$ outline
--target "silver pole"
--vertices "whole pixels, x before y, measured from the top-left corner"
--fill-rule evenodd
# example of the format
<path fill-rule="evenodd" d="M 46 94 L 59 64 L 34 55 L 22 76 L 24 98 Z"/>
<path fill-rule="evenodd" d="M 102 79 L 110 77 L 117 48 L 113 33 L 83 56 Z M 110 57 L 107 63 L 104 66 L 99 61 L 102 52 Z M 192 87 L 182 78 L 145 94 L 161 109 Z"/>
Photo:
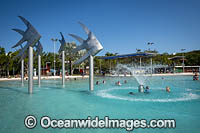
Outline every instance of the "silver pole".
<path fill-rule="evenodd" d="M 65 51 L 62 51 L 62 85 L 66 84 L 65 83 Z"/>
<path fill-rule="evenodd" d="M 89 66 L 90 64 L 89 69 L 89 87 L 90 91 L 93 91 L 94 90 L 93 81 L 93 77 L 94 79 L 93 74 L 93 70 L 94 72 L 93 67 L 93 57 L 94 56 L 90 55 L 89 60 Z"/>
<path fill-rule="evenodd" d="M 151 76 L 153 72 L 152 60 L 152 57 L 151 59 Z"/>
<path fill-rule="evenodd" d="M 140 70 L 141 68 L 141 62 L 142 64 L 141 60 L 141 56 L 140 59 Z"/>
<path fill-rule="evenodd" d="M 24 83 L 24 59 L 22 59 L 21 62 L 21 82 L 23 86 Z"/>
<path fill-rule="evenodd" d="M 40 85 L 41 79 L 41 55 L 38 55 L 38 85 Z"/>
<path fill-rule="evenodd" d="M 101 73 L 101 59 L 100 61 L 100 75 Z"/>
<path fill-rule="evenodd" d="M 56 75 L 55 70 L 55 41 L 53 41 L 54 43 L 54 77 Z"/>
<path fill-rule="evenodd" d="M 184 52 L 183 54 L 183 64 L 182 62 L 183 68 L 183 74 L 184 72 L 184 65 L 185 67 L 184 62 Z"/>
<path fill-rule="evenodd" d="M 29 66 L 28 70 L 29 68 L 28 75 L 29 73 L 28 77 L 29 76 L 28 78 L 28 82 L 29 86 L 28 84 L 29 88 L 28 86 L 29 91 L 28 89 L 29 94 L 32 94 L 33 84 L 33 49 L 30 45 L 29 48 Z"/>

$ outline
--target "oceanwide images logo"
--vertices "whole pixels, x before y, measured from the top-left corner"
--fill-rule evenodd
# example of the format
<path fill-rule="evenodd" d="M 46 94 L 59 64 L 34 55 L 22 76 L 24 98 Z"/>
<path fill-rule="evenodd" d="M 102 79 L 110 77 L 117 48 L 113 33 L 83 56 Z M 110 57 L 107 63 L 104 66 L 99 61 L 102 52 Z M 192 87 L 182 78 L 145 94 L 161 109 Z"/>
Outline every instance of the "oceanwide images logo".
<path fill-rule="evenodd" d="M 176 121 L 173 119 L 157 119 L 159 120 L 153 119 L 148 122 L 147 120 L 143 119 L 111 119 L 107 116 L 104 117 L 104 119 L 99 119 L 99 117 L 97 115 L 93 120 L 91 116 L 86 117 L 88 118 L 86 119 L 51 119 L 51 117 L 47 116 L 42 116 L 40 120 L 40 126 L 45 129 L 52 128 L 60 128 L 58 129 L 64 128 L 68 129 L 68 128 L 72 129 L 73 128 L 89 128 L 87 129 L 94 128 L 115 128 L 126 129 L 127 131 L 131 131 L 138 128 L 175 128 L 176 126 Z M 37 121 L 36 117 L 32 115 L 28 115 L 24 120 L 24 123 L 27 128 L 32 129 L 36 127 L 37 125 Z"/>

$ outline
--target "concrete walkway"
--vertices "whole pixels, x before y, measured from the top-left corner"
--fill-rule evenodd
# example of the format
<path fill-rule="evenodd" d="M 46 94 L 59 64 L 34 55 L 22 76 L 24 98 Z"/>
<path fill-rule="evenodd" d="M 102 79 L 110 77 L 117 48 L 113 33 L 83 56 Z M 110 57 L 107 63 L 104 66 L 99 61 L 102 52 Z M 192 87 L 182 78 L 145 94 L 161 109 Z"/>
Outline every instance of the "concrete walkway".
<path fill-rule="evenodd" d="M 41 76 L 41 79 L 60 79 L 63 77 L 59 76 Z M 79 78 L 89 78 L 89 76 L 87 75 L 83 76 L 65 76 L 66 79 L 70 79 Z M 21 78 L 0 78 L 0 81 L 4 81 L 15 80 L 21 80 Z M 39 79 L 38 78 L 37 76 L 32 78 L 35 80 Z M 27 80 L 25 79 L 29 77 L 25 77 L 24 80 Z"/>
<path fill-rule="evenodd" d="M 149 74 L 144 75 L 146 76 L 192 76 L 195 74 L 193 73 L 167 73 L 165 74 L 151 74 L 153 75 Z M 59 76 L 42 76 L 41 79 L 60 79 L 63 77 Z M 86 76 L 65 76 L 66 79 L 79 78 L 89 78 L 89 75 L 84 75 Z M 21 78 L 0 78 L 0 81 L 17 80 L 21 80 Z M 119 76 L 121 77 L 126 76 L 122 74 L 118 75 L 112 75 L 106 74 L 106 77 L 115 77 Z M 33 77 L 34 80 L 36 80 L 39 78 L 37 77 Z M 128 77 L 132 75 L 126 75 Z M 27 77 L 23 78 L 26 80 Z"/>

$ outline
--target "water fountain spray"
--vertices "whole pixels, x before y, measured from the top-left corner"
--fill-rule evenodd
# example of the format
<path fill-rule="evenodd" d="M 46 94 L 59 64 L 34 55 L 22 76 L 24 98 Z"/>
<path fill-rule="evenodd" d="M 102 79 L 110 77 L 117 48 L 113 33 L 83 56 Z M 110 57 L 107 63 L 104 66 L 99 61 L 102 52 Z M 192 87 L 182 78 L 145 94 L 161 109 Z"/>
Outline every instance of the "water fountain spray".
<path fill-rule="evenodd" d="M 135 78 L 139 85 L 138 87 L 139 91 L 139 92 L 143 92 L 144 88 L 144 87 L 146 84 L 147 79 L 149 79 L 146 77 L 150 77 L 152 73 L 152 68 L 155 68 L 153 69 L 157 68 L 166 67 L 163 65 L 152 65 L 154 66 L 150 65 L 140 66 L 134 65 L 136 66 L 130 65 L 118 64 L 116 67 L 116 74 L 120 75 L 118 74 L 123 73 L 130 72 L 133 77 Z"/>

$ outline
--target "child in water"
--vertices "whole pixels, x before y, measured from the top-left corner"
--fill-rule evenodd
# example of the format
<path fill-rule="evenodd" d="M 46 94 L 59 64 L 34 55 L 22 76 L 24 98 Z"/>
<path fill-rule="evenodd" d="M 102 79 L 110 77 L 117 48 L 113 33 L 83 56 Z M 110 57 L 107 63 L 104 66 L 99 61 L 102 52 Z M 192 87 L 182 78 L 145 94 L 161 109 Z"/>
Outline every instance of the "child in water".
<path fill-rule="evenodd" d="M 146 86 L 144 94 L 145 93 L 149 93 L 150 91 L 149 90 L 149 86 Z"/>
<path fill-rule="evenodd" d="M 169 94 L 170 90 L 170 87 L 168 86 L 167 85 L 166 90 Z"/>
<path fill-rule="evenodd" d="M 195 73 L 194 77 L 193 75 L 193 80 L 199 80 L 199 76 L 198 73 Z"/>
<path fill-rule="evenodd" d="M 121 86 L 121 85 L 120 81 L 119 81 L 115 83 L 116 85 Z"/>
<path fill-rule="evenodd" d="M 96 81 L 96 85 L 99 85 L 99 81 Z"/>

